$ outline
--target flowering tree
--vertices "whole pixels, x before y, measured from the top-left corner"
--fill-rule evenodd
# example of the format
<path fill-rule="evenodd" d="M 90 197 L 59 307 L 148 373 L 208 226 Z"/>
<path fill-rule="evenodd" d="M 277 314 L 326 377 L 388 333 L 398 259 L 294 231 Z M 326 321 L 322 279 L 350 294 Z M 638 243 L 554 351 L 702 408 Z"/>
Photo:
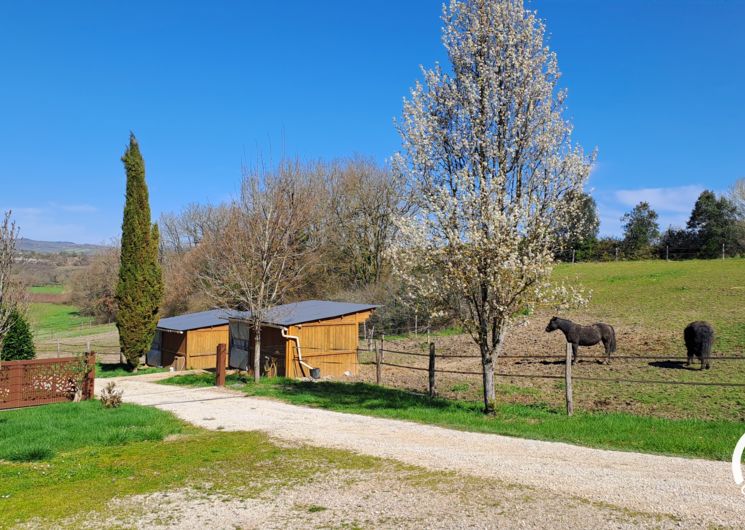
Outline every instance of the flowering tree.
<path fill-rule="evenodd" d="M 450 72 L 438 67 L 423 71 L 424 81 L 416 84 L 404 106 L 399 128 L 404 146 L 394 158 L 394 165 L 406 179 L 415 208 L 414 214 L 399 219 L 401 236 L 393 254 L 394 267 L 415 294 L 428 300 L 429 307 L 438 307 L 457 316 L 479 346 L 482 362 L 485 412 L 494 412 L 494 365 L 514 314 L 548 298 L 557 229 L 574 213 L 575 203 L 562 200 L 565 194 L 580 191 L 588 175 L 592 160 L 570 142 L 571 124 L 563 118 L 565 92 L 557 89 L 559 74 L 556 57 L 544 44 L 544 26 L 534 13 L 525 9 L 521 0 L 452 0 L 444 10 L 443 41 L 449 56 Z"/>

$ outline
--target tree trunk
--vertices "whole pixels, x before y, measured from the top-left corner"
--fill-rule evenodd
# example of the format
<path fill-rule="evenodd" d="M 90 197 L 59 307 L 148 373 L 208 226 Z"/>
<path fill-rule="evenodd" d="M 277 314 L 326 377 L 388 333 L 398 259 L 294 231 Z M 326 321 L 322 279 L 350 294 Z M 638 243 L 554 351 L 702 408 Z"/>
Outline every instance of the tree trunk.
<path fill-rule="evenodd" d="M 261 370 L 261 331 L 260 326 L 256 326 L 254 330 L 254 360 L 253 364 L 254 374 L 254 379 L 257 384 L 260 380 Z"/>
<path fill-rule="evenodd" d="M 481 345 L 482 363 L 483 388 L 484 406 L 484 414 L 494 414 L 495 410 L 495 402 L 496 398 L 495 393 L 494 370 L 494 358 L 493 354 L 486 345 Z"/>

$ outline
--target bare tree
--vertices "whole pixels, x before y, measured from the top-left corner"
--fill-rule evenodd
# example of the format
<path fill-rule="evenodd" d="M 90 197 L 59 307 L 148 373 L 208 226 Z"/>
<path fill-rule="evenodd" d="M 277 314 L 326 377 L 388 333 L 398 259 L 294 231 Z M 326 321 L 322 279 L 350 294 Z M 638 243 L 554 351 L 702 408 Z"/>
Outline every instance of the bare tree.
<path fill-rule="evenodd" d="M 5 211 L 0 228 L 0 349 L 5 335 L 12 324 L 12 316 L 17 309 L 22 299 L 22 291 L 13 276 L 14 263 L 16 258 L 16 245 L 19 229 L 13 219 L 11 211 Z"/>
<path fill-rule="evenodd" d="M 408 191 L 417 206 L 414 215 L 400 219 L 401 237 L 394 256 L 396 269 L 418 297 L 427 297 L 430 307 L 438 307 L 457 316 L 479 346 L 482 364 L 485 412 L 494 412 L 494 366 L 514 315 L 548 297 L 556 226 L 564 224 L 574 205 L 561 199 L 566 193 L 581 191 L 592 161 L 570 142 L 571 124 L 563 118 L 565 93 L 556 89 L 559 73 L 556 58 L 544 43 L 544 24 L 518 0 L 452 0 L 444 10 L 443 41 L 448 53 L 452 74 L 437 67 L 423 72 L 424 83 L 417 83 L 405 104 L 399 128 L 404 150 L 393 161 L 408 183 Z"/>
<path fill-rule="evenodd" d="M 310 266 L 309 258 L 317 244 L 312 230 L 314 210 L 302 166 L 298 162 L 283 161 L 270 171 L 260 169 L 244 170 L 240 199 L 231 206 L 226 226 L 221 232 L 208 234 L 198 249 L 202 256 L 202 264 L 197 276 L 206 293 L 221 307 L 247 310 L 254 335 L 254 352 L 253 367 L 255 380 L 259 381 L 261 366 L 260 352 L 261 338 L 261 325 L 269 308 L 288 299 L 300 285 Z"/>
<path fill-rule="evenodd" d="M 397 230 L 394 219 L 408 211 L 410 203 L 404 193 L 404 188 L 391 170 L 380 166 L 370 159 L 358 157 L 337 162 L 328 167 L 326 184 L 329 203 L 326 234 L 330 245 L 330 258 L 333 262 L 344 264 L 347 270 L 342 271 L 352 285 L 359 288 L 379 282 L 384 271 L 384 257 Z"/>
<path fill-rule="evenodd" d="M 163 213 L 160 218 L 159 225 L 161 232 L 163 251 L 181 254 L 197 247 L 207 234 L 217 232 L 225 226 L 228 209 L 226 205 L 202 205 L 195 203 L 191 203 L 178 213 Z"/>
<path fill-rule="evenodd" d="M 74 304 L 80 308 L 81 314 L 91 316 L 99 323 L 115 322 L 117 312 L 116 291 L 119 276 L 120 256 L 119 241 L 115 243 L 93 256 L 89 265 L 74 275 L 71 280 L 71 297 Z"/>

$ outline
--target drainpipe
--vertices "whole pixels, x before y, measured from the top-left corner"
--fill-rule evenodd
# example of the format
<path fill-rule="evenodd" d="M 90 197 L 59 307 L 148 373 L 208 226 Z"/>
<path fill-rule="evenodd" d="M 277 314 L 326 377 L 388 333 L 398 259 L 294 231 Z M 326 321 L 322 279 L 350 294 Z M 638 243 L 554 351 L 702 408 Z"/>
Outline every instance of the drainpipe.
<path fill-rule="evenodd" d="M 314 373 L 316 370 L 311 366 L 303 361 L 300 340 L 299 336 L 288 335 L 288 328 L 284 327 L 280 328 L 283 339 L 284 338 L 291 339 L 295 341 L 298 354 L 298 361 L 301 366 L 301 371 L 303 366 L 307 367 L 310 371 L 312 379 L 317 379 L 317 377 L 314 377 Z"/>

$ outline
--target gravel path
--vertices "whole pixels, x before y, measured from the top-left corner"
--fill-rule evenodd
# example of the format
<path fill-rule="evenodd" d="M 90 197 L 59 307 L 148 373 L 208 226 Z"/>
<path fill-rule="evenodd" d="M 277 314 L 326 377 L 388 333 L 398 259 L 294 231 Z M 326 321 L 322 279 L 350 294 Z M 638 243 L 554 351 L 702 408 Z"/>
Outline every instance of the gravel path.
<path fill-rule="evenodd" d="M 569 495 L 595 502 L 606 503 L 629 510 L 677 517 L 684 526 L 723 525 L 745 527 L 745 498 L 734 483 L 728 463 L 585 448 L 562 443 L 528 440 L 489 434 L 464 432 L 402 421 L 383 419 L 295 406 L 271 400 L 248 397 L 228 390 L 212 388 L 196 389 L 159 385 L 150 381 L 166 374 L 155 374 L 134 378 L 122 378 L 116 381 L 124 391 L 124 401 L 153 406 L 172 412 L 188 422 L 208 429 L 241 430 L 258 430 L 285 441 L 349 450 L 437 470 L 448 470 L 537 488 L 551 495 Z"/>

